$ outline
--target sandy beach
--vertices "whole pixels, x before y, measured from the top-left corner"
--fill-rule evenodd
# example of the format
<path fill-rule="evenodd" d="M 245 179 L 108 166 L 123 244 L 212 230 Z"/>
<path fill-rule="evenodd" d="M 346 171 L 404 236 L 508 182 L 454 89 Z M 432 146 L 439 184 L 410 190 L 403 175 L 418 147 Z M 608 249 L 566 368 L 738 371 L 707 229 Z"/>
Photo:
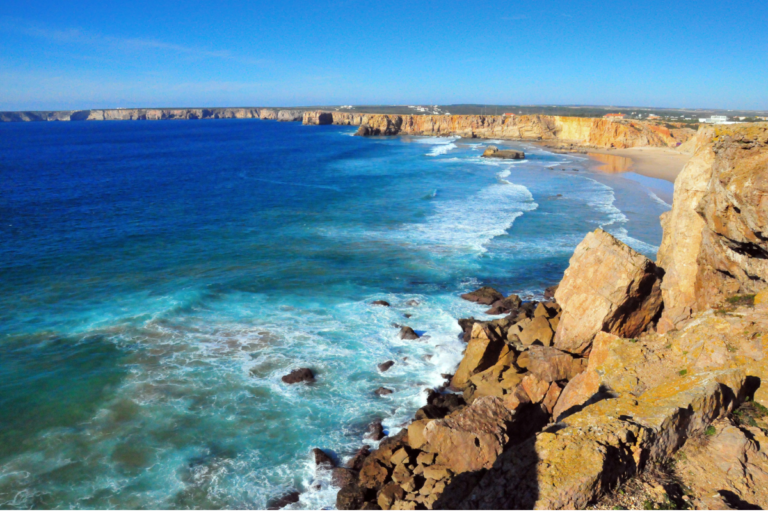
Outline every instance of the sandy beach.
<path fill-rule="evenodd" d="M 590 149 L 586 154 L 600 163 L 596 169 L 609 173 L 632 172 L 654 178 L 662 179 L 673 183 L 691 156 L 669 148 L 649 147 L 639 147 L 641 148 L 618 149 Z"/>

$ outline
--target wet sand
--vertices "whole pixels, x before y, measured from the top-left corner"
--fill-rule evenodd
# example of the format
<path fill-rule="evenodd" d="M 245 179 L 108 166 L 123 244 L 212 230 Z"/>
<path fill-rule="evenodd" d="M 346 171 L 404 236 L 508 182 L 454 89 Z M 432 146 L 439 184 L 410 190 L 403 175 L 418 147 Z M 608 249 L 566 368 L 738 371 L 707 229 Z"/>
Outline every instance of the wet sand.
<path fill-rule="evenodd" d="M 691 156 L 668 148 L 646 147 L 641 148 L 619 149 L 589 149 L 586 155 L 598 162 L 597 170 L 610 173 L 633 172 L 645 176 L 665 180 L 673 183 Z"/>

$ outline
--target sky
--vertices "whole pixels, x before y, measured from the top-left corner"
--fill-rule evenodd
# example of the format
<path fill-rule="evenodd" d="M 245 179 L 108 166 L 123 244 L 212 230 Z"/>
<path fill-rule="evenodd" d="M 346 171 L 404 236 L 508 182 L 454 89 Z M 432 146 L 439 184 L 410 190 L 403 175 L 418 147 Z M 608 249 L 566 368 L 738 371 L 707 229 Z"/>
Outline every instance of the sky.
<path fill-rule="evenodd" d="M 605 105 L 768 110 L 768 4 L 763 1 L 594 1 L 366 1 L 234 0 L 230 1 L 0 0 L 0 110 L 44 110 L 135 107 L 289 106 L 399 104 L 446 104 Z"/>

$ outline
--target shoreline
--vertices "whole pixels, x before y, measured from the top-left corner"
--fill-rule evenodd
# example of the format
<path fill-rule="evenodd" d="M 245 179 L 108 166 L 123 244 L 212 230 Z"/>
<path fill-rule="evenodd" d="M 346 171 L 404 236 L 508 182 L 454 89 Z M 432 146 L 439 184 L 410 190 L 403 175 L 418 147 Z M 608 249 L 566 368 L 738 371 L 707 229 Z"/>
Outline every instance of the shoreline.
<path fill-rule="evenodd" d="M 609 174 L 619 174 L 631 172 L 644 176 L 663 180 L 673 183 L 691 157 L 691 155 L 669 148 L 655 147 L 641 147 L 622 149 L 583 148 L 577 151 L 557 151 L 557 149 L 543 144 L 544 148 L 563 153 L 579 153 L 588 156 L 595 165 L 595 170 Z"/>

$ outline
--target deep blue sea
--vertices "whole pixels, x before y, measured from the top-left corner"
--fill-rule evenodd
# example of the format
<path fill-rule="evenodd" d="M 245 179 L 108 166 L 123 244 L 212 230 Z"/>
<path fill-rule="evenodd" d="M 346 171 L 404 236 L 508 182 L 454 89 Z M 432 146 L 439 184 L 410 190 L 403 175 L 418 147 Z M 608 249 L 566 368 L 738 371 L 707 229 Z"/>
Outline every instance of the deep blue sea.
<path fill-rule="evenodd" d="M 268 500 L 295 488 L 304 493 L 292 508 L 332 507 L 336 498 L 327 473 L 316 473 L 309 451 L 316 446 L 333 451 L 342 462 L 361 446 L 368 423 L 380 417 L 389 433 L 396 433 L 427 400 L 423 389 L 440 385 L 459 362 L 463 348 L 456 319 L 471 315 L 484 319 L 483 309 L 457 296 L 482 284 L 534 299 L 561 278 L 573 250 L 587 232 L 601 226 L 653 259 L 661 238 L 658 216 L 669 208 L 671 184 L 630 175 L 609 175 L 594 171 L 585 156 L 555 155 L 529 144 L 496 142 L 499 146 L 526 150 L 524 162 L 489 161 L 478 158 L 488 141 L 424 137 L 352 138 L 355 128 L 250 120 L 0 124 L 0 508 L 264 508 Z M 286 385 L 279 379 L 292 369 L 307 366 L 318 375 L 315 385 Z M 395 324 L 405 324 L 424 334 L 420 341 L 400 341 Z M 379 373 L 377 364 L 390 359 L 397 362 L 387 373 Z M 379 398 L 372 392 L 383 385 L 396 393 Z M 391 302 L 391 308 L 370 306 L 377 298 Z"/>

